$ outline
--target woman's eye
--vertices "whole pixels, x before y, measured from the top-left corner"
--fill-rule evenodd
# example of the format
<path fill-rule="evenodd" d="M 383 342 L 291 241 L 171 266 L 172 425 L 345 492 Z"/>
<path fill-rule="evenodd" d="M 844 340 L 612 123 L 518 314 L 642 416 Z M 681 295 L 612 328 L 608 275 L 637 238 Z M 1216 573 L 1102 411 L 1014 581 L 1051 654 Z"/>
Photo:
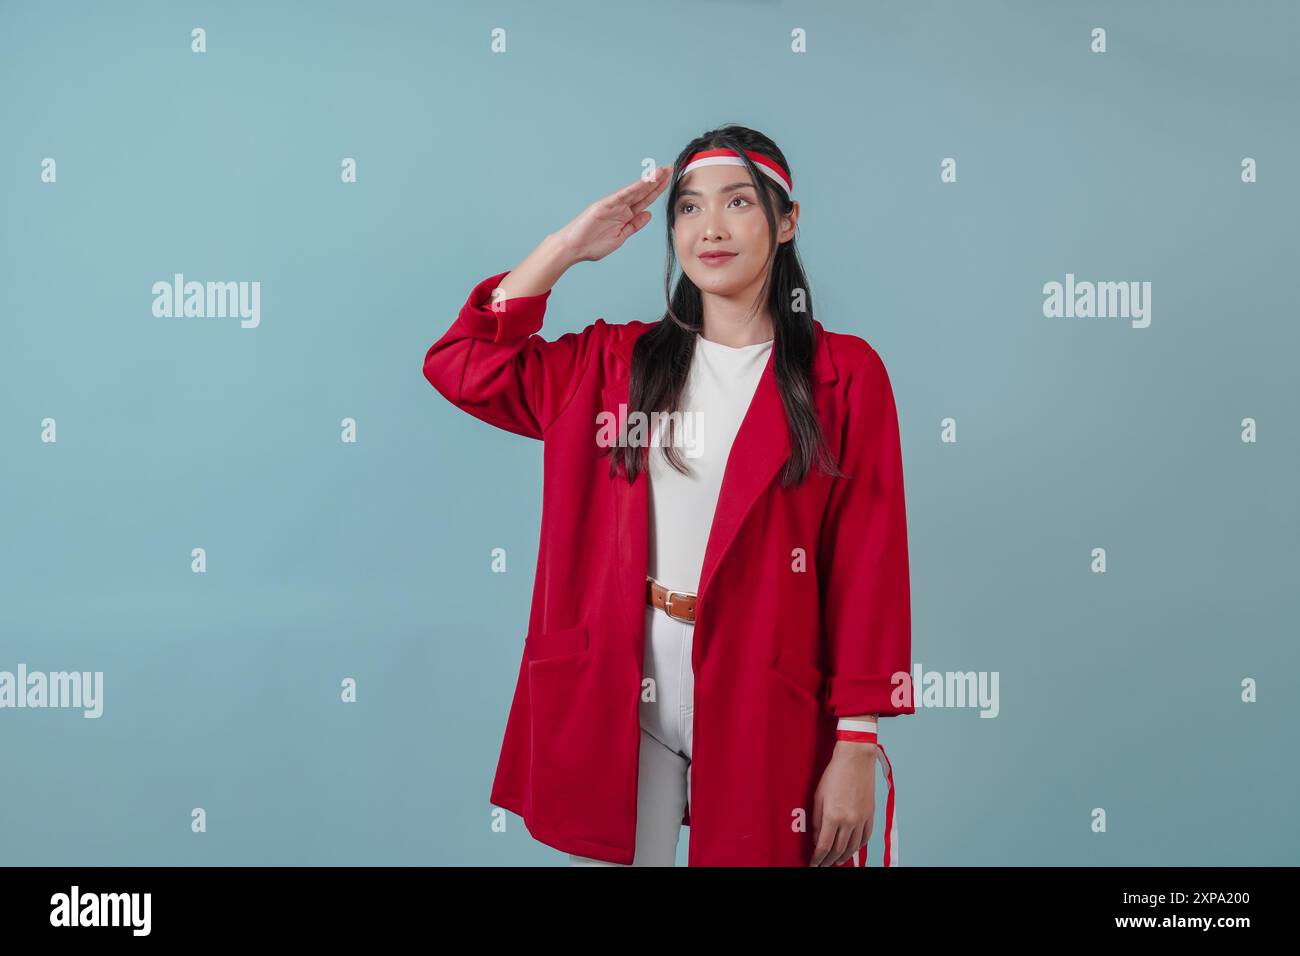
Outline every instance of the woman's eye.
<path fill-rule="evenodd" d="M 694 206 L 693 202 L 687 201 L 678 206 L 678 214 L 685 213 L 687 209 Z M 747 198 L 737 195 L 732 198 L 732 202 L 739 200 L 748 206 L 750 202 Z"/>

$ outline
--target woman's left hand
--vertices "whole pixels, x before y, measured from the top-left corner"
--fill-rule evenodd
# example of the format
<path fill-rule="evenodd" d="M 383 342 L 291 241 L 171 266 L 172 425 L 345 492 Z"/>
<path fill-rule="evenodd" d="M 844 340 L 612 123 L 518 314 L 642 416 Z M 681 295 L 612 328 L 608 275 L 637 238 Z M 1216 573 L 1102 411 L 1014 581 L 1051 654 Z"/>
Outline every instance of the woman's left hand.
<path fill-rule="evenodd" d="M 875 744 L 853 741 L 836 741 L 834 752 L 815 791 L 812 821 L 815 845 L 811 866 L 832 866 L 847 862 L 870 839 L 875 808 L 876 748 Z"/>

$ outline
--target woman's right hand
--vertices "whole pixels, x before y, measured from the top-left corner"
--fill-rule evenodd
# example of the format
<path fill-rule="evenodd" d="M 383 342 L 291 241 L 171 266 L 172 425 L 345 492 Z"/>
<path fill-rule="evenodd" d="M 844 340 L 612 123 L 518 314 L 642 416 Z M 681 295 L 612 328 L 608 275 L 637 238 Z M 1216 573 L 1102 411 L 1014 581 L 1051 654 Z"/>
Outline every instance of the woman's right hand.
<path fill-rule="evenodd" d="M 670 182 L 671 167 L 657 167 L 652 179 L 636 181 L 592 204 L 562 229 L 550 234 L 514 269 L 504 277 L 493 292 L 494 308 L 509 299 L 542 294 L 549 290 L 572 265 L 578 262 L 599 260 L 614 251 L 630 236 L 649 222 L 651 214 L 647 208 Z"/>
<path fill-rule="evenodd" d="M 611 194 L 591 204 L 569 223 L 554 234 L 574 261 L 595 261 L 603 258 L 618 248 L 633 234 L 645 226 L 651 220 L 651 213 L 647 207 L 663 192 L 670 180 L 671 166 L 659 166 L 649 180 L 640 178 Z"/>

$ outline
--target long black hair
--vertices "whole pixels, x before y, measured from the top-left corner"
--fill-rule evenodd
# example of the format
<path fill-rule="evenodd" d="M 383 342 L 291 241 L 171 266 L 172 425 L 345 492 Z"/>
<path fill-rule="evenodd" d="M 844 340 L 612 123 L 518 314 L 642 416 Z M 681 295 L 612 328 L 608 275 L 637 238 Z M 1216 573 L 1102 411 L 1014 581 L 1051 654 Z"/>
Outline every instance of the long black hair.
<path fill-rule="evenodd" d="M 743 160 L 756 189 L 768 223 L 771 248 L 764 285 L 754 307 L 766 300 L 775 320 L 772 361 L 789 431 L 791 452 L 782 470 L 782 487 L 802 482 L 815 462 L 830 476 L 843 476 L 827 448 L 813 403 L 811 369 L 815 341 L 810 290 L 793 239 L 777 245 L 777 214 L 788 214 L 793 208 L 791 200 L 744 152 L 751 149 L 790 169 L 781 150 L 764 134 L 743 126 L 729 125 L 706 132 L 692 141 L 677 155 L 666 203 L 667 256 L 663 288 L 667 307 L 663 320 L 638 337 L 633 351 L 628 400 L 629 411 L 641 411 L 649 422 L 653 411 L 668 414 L 678 411 L 695 345 L 695 333 L 702 331 L 703 311 L 701 291 L 684 272 L 669 293 L 676 259 L 673 235 L 681 169 L 696 151 L 725 148 L 736 151 Z M 611 475 L 620 461 L 630 483 L 648 462 L 648 446 L 638 443 L 612 446 L 606 453 L 611 456 Z M 678 472 L 687 473 L 675 440 L 662 445 L 668 461 Z M 674 430 L 680 417 L 667 420 Z"/>

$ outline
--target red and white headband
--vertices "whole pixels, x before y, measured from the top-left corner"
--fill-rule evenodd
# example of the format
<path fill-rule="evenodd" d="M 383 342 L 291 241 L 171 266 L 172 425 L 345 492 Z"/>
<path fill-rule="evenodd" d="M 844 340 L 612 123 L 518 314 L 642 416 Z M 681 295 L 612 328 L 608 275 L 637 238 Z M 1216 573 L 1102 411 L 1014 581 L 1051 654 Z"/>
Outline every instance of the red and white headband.
<path fill-rule="evenodd" d="M 679 180 L 684 177 L 695 168 L 712 165 L 731 165 L 746 166 L 744 162 L 734 150 L 722 148 L 697 152 L 690 157 L 682 170 Z M 773 159 L 756 151 L 745 149 L 745 155 L 752 159 L 761 171 L 778 184 L 785 193 L 788 199 L 792 197 L 792 180 L 787 171 Z"/>

